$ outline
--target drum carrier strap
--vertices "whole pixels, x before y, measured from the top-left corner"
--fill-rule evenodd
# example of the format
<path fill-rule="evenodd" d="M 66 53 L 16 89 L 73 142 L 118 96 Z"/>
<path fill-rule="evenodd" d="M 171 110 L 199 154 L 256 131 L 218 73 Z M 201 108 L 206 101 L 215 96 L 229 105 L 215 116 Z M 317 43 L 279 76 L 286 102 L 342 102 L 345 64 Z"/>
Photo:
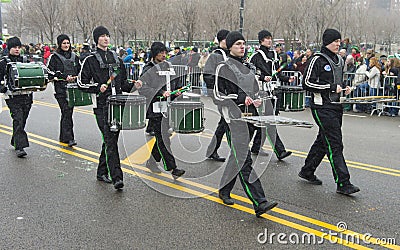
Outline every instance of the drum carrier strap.
<path fill-rule="evenodd" d="M 272 66 L 272 70 L 271 73 L 274 74 L 276 73 L 275 63 L 280 61 L 277 54 L 275 50 L 271 50 L 274 54 L 274 58 L 273 60 L 268 58 L 264 52 L 260 49 L 250 57 L 248 61 L 251 61 L 252 57 L 256 55 L 258 53 L 260 53 L 266 63 L 267 63 L 271 62 Z"/>
<path fill-rule="evenodd" d="M 63 55 L 57 52 L 54 52 L 54 54 L 58 56 L 60 59 L 64 67 L 64 73 L 70 75 L 77 75 L 75 62 L 76 58 L 76 54 L 73 52 L 71 52 L 71 57 L 68 59 Z"/>
<path fill-rule="evenodd" d="M 333 71 L 334 82 L 333 83 L 337 85 L 342 85 L 342 78 L 344 62 L 342 58 L 338 55 L 335 56 L 338 58 L 338 63 L 336 63 L 328 56 L 326 54 L 317 52 L 317 53 L 314 54 L 314 56 L 321 56 L 325 58 L 328 62 Z M 335 92 L 336 93 L 330 93 L 329 97 L 331 101 L 335 102 L 339 101 L 341 95 Z"/>
<path fill-rule="evenodd" d="M 109 77 L 115 72 L 117 72 L 119 67 L 120 67 L 120 61 L 119 61 L 117 53 L 112 50 L 109 50 L 106 52 L 110 51 L 113 55 L 115 62 L 110 64 L 108 64 L 104 63 L 100 55 L 97 51 L 93 52 L 93 53 L 98 61 L 101 69 L 108 69 Z M 111 82 L 112 94 L 112 95 L 116 95 L 115 82 L 114 78 Z"/>
<path fill-rule="evenodd" d="M 228 60 L 222 62 L 217 66 L 216 71 L 214 89 L 213 94 L 214 92 L 214 98 L 222 103 L 228 99 L 237 99 L 238 95 L 236 94 L 231 94 L 227 96 L 222 96 L 219 92 L 218 84 L 219 72 L 222 66 L 226 65 L 230 68 L 235 75 L 238 81 L 238 87 L 248 91 L 248 94 L 258 97 L 258 92 L 259 92 L 258 88 L 256 89 L 249 89 L 249 83 L 253 83 L 256 80 L 254 72 L 250 69 L 250 73 L 246 74 L 241 72 L 239 68 L 228 58 Z M 231 112 L 228 111 L 228 107 L 223 106 L 220 110 L 222 116 L 226 119 L 227 123 L 230 123 L 230 118 L 236 119 L 240 117 L 231 117 Z M 247 107 L 246 105 L 245 113 L 248 113 Z"/>
<path fill-rule="evenodd" d="M 228 58 L 225 51 L 222 49 L 216 49 L 212 52 L 215 53 L 216 51 L 220 51 L 224 59 L 225 62 L 226 60 L 227 62 Z"/>

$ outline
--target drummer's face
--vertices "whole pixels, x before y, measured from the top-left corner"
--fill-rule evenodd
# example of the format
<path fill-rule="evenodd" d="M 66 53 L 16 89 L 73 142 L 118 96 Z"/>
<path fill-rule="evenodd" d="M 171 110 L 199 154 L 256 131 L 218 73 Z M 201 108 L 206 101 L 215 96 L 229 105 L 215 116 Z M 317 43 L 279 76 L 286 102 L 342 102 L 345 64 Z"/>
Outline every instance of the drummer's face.
<path fill-rule="evenodd" d="M 109 44 L 110 38 L 110 36 L 106 34 L 101 35 L 98 39 L 98 47 L 102 48 L 103 49 L 107 48 Z"/>
<path fill-rule="evenodd" d="M 10 52 L 9 50 L 10 55 L 17 56 L 21 55 L 20 54 L 20 46 L 18 46 L 10 48 Z"/>
<path fill-rule="evenodd" d="M 166 60 L 166 51 L 164 51 L 162 52 L 157 54 L 154 60 L 158 63 L 162 62 Z"/>
<path fill-rule="evenodd" d="M 261 40 L 261 45 L 266 46 L 264 47 L 270 48 L 272 45 L 272 37 L 269 36 L 264 38 Z"/>
<path fill-rule="evenodd" d="M 61 49 L 64 51 L 68 51 L 70 47 L 70 41 L 65 39 L 65 41 L 64 39 L 61 45 Z"/>
<path fill-rule="evenodd" d="M 246 44 L 244 40 L 239 40 L 235 42 L 230 49 L 230 54 L 236 57 L 243 57 L 245 52 L 245 44 Z"/>

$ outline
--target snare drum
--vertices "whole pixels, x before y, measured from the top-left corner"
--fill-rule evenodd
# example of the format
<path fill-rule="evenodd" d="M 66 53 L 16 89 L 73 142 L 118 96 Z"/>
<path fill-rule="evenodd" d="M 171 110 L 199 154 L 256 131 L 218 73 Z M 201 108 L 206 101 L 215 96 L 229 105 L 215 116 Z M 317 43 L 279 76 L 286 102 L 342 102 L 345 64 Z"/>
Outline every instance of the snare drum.
<path fill-rule="evenodd" d="M 109 105 L 108 110 L 108 121 L 111 131 L 126 130 L 132 130 L 144 128 L 146 125 L 145 121 L 146 117 L 146 99 L 144 96 L 134 95 L 112 95 L 114 96 L 109 96 L 108 101 Z"/>
<path fill-rule="evenodd" d="M 84 106 L 91 105 L 92 103 L 92 98 L 91 94 L 83 92 L 84 91 L 79 90 L 77 84 L 75 83 L 70 83 L 72 84 L 67 84 L 67 98 L 68 104 L 70 107 L 79 106 Z"/>
<path fill-rule="evenodd" d="M 170 112 L 169 117 L 170 125 L 175 132 L 180 133 L 198 133 L 204 130 L 203 120 L 204 110 L 204 104 L 201 102 L 177 101 L 179 102 L 172 102 L 170 105 Z"/>
<path fill-rule="evenodd" d="M 48 75 L 43 63 L 39 62 L 35 63 L 24 63 L 18 62 L 16 63 L 12 63 L 9 69 L 10 79 L 9 86 L 11 91 L 27 90 L 32 91 L 41 91 L 46 89 L 48 80 Z"/>
<path fill-rule="evenodd" d="M 302 87 L 296 86 L 280 86 L 277 91 L 279 100 L 279 110 L 282 111 L 301 111 L 305 110 L 305 90 L 302 89 Z"/>

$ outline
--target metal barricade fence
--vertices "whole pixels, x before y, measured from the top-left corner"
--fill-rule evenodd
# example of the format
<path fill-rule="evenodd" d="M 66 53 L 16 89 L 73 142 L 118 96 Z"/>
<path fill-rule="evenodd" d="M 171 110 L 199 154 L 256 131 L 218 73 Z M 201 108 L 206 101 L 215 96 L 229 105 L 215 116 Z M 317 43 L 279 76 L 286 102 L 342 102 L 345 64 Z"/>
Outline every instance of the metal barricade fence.
<path fill-rule="evenodd" d="M 200 80 L 200 75 L 202 74 L 202 70 L 200 67 L 196 66 L 194 67 L 188 67 L 188 73 L 189 71 L 187 78 L 188 78 L 188 82 L 191 84 L 192 88 L 198 88 L 198 89 L 202 88 L 202 84 Z"/>
<path fill-rule="evenodd" d="M 398 116 L 398 114 L 400 107 L 400 101 L 399 97 L 400 89 L 399 90 L 400 85 L 398 85 L 397 80 L 397 76 L 390 76 L 385 75 L 384 80 L 384 87 L 386 92 L 388 96 L 396 96 L 396 101 L 392 102 L 384 103 L 382 106 L 382 111 L 377 115 L 379 116 L 383 113 L 387 107 L 389 110 L 389 114 L 387 115 L 394 116 Z"/>
<path fill-rule="evenodd" d="M 295 81 L 291 83 L 287 82 L 281 82 L 281 85 L 284 86 L 299 86 L 301 85 L 302 75 L 300 71 L 281 71 L 281 74 L 284 76 L 289 76 L 287 77 L 293 76 L 295 77 Z"/>
<path fill-rule="evenodd" d="M 141 74 L 143 68 L 145 64 L 146 63 L 140 62 L 135 62 L 133 63 L 124 63 L 125 69 L 126 69 L 127 77 L 128 79 L 133 80 L 137 80 Z"/>
<path fill-rule="evenodd" d="M 188 68 L 190 68 L 186 65 L 173 65 L 174 70 L 176 75 L 175 74 L 174 78 L 178 78 L 179 83 L 183 85 L 183 86 L 187 85 L 187 78 Z"/>

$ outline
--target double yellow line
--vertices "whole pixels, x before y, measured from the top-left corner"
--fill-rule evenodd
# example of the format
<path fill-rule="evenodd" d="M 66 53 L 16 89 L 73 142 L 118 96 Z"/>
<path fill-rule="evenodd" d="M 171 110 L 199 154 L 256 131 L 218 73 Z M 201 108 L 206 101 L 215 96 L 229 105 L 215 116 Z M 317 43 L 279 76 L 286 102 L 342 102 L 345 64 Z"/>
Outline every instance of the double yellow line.
<path fill-rule="evenodd" d="M 329 241 L 355 249 L 372 249 L 348 240 L 342 235 L 350 235 L 354 238 L 370 242 L 372 244 L 379 245 L 391 249 L 400 249 L 400 246 L 394 245 L 389 245 L 375 238 L 363 234 L 348 230 L 341 231 L 337 226 L 302 215 L 281 208 L 275 207 L 272 211 L 282 216 L 285 216 L 292 220 L 295 219 L 302 223 L 306 223 L 310 226 L 306 226 L 280 217 L 269 214 L 262 215 L 262 217 L 269 220 L 306 233 L 315 235 L 317 237 L 323 238 Z M 178 182 L 174 182 L 169 174 L 164 173 L 158 174 L 148 174 L 149 170 L 145 167 L 134 164 L 130 164 L 128 158 L 120 162 L 132 169 L 122 168 L 124 172 L 153 182 L 158 184 L 203 198 L 216 203 L 223 204 L 221 200 L 215 196 L 208 193 L 217 193 L 216 189 L 205 185 L 181 178 L 180 182 L 205 191 L 207 192 L 198 191 L 178 184 Z M 36 134 L 28 133 L 31 142 L 49 148 L 77 157 L 96 163 L 97 163 L 99 154 L 79 147 L 67 148 L 67 145 L 59 142 Z M 249 206 L 234 204 L 231 208 L 236 209 L 254 215 L 254 210 Z M 246 204 L 252 204 L 250 200 L 242 196 L 232 194 L 232 198 Z M 12 128 L 0 124 L 0 133 L 12 135 Z M 319 229 L 312 228 L 318 226 L 339 234 L 330 235 Z M 150 151 L 150 146 L 147 144 L 141 147 L 142 153 L 149 154 L 145 152 L 146 148 Z M 148 144 L 155 143 L 151 139 Z M 135 171 L 140 169 L 140 172 Z M 340 237 L 335 235 L 341 235 Z"/>

